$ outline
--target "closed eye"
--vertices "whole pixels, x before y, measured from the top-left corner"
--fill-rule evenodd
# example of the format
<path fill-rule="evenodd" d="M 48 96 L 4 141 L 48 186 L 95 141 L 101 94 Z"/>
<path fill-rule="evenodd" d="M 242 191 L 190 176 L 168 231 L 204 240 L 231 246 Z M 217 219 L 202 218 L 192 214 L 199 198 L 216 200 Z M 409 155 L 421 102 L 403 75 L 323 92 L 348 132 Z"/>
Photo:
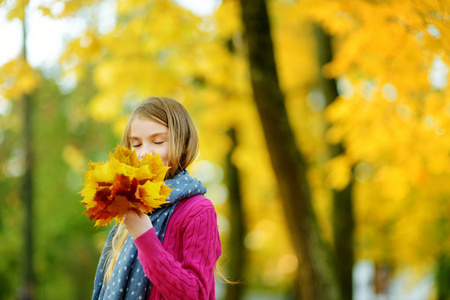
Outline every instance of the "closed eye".
<path fill-rule="evenodd" d="M 142 145 L 140 144 L 135 144 L 137 145 L 132 145 L 133 148 L 136 148 Z"/>

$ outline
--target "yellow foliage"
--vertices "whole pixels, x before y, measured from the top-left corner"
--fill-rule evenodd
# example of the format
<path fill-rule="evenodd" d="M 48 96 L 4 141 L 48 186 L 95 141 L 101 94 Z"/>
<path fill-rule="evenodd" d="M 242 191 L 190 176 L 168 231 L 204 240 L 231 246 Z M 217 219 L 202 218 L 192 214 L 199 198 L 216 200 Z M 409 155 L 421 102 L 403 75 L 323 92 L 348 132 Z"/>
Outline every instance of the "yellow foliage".
<path fill-rule="evenodd" d="M 116 121 L 114 125 L 114 130 L 113 130 L 116 135 L 120 137 L 124 133 L 125 129 L 128 119 L 128 117 L 120 117 L 119 120 Z"/>
<path fill-rule="evenodd" d="M 79 171 L 81 171 L 85 166 L 85 158 L 82 152 L 74 146 L 72 145 L 68 145 L 64 148 L 63 153 L 63 158 L 66 163 L 73 169 Z"/>
<path fill-rule="evenodd" d="M 91 115 L 95 120 L 102 121 L 109 121 L 114 119 L 119 113 L 122 101 L 122 97 L 117 93 L 112 92 L 108 93 L 100 94 L 94 97 L 89 105 L 89 111 Z"/>
<path fill-rule="evenodd" d="M 38 9 L 42 12 L 43 16 L 51 16 L 49 17 L 53 16 L 53 15 L 50 8 L 42 6 L 39 6 Z"/>
<path fill-rule="evenodd" d="M 219 8 L 215 13 L 214 16 L 217 26 L 219 26 L 218 30 L 218 37 L 222 39 L 227 39 L 235 36 L 242 32 L 242 27 L 243 29 L 242 23 L 240 17 L 241 12 L 240 10 L 240 6 L 238 1 L 223 1 L 222 5 Z"/>
<path fill-rule="evenodd" d="M 75 15 L 78 11 L 84 7 L 88 7 L 97 3 L 98 3 L 98 0 L 68 0 L 70 1 L 65 1 L 61 2 L 64 4 L 64 9 L 60 16 L 61 17 L 70 17 Z"/>
<path fill-rule="evenodd" d="M 327 120 L 332 124 L 326 135 L 329 142 L 343 144 L 345 148 L 344 158 L 329 162 L 328 167 L 342 174 L 350 173 L 352 167 L 363 161 L 369 169 L 363 182 L 355 181 L 355 216 L 357 220 L 357 256 L 375 260 L 401 264 L 430 264 L 440 251 L 448 251 L 448 239 L 439 244 L 436 233 L 442 230 L 442 220 L 449 217 L 448 202 L 444 200 L 448 192 L 450 140 L 448 135 L 449 117 L 448 101 L 449 89 L 448 79 L 445 86 L 436 87 L 430 75 L 437 68 L 435 64 L 437 56 L 449 67 L 449 35 L 448 22 L 450 10 L 448 3 L 436 0 L 418 2 L 410 0 L 385 2 L 369 1 L 345 1 L 323 0 L 304 2 L 304 6 L 311 20 L 320 23 L 333 37 L 335 55 L 332 62 L 327 65 L 324 70 L 327 76 L 334 77 L 340 82 L 341 94 L 326 110 Z"/>
<path fill-rule="evenodd" d="M 327 165 L 328 175 L 328 181 L 330 186 L 335 189 L 340 190 L 347 186 L 351 178 L 351 173 L 350 164 L 347 157 L 343 156 L 337 156 L 329 161 Z"/>
<path fill-rule="evenodd" d="M 404 199 L 408 192 L 410 187 L 407 180 L 407 177 L 403 168 L 392 166 L 381 167 L 377 173 L 377 177 L 375 180 L 379 181 L 383 186 L 382 195 L 385 197 L 394 201 Z M 399 208 L 393 207 L 394 211 L 399 211 Z"/>
<path fill-rule="evenodd" d="M 8 20 L 12 20 L 16 18 L 20 20 L 21 21 L 23 21 L 25 16 L 25 9 L 29 2 L 29 0 L 18 0 L 13 4 L 15 4 L 9 11 L 7 15 Z"/>
<path fill-rule="evenodd" d="M 40 80 L 39 76 L 28 63 L 22 58 L 17 58 L 7 63 L 0 67 L 0 82 L 4 82 L 0 87 L 0 94 L 7 99 L 19 99 L 22 95 L 27 94 L 31 94 L 36 88 Z"/>

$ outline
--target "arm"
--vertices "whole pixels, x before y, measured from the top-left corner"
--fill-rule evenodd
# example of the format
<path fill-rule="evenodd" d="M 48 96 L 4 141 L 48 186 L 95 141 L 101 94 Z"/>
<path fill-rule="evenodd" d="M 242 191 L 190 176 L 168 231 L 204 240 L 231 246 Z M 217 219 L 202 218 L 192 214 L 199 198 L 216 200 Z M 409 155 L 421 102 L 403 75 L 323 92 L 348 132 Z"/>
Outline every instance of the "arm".
<path fill-rule="evenodd" d="M 149 230 L 135 239 L 135 243 L 138 249 L 138 255 L 147 276 L 164 298 L 169 299 L 207 299 L 209 296 L 214 285 L 214 266 L 220 253 L 220 240 L 218 236 L 216 214 L 212 206 L 204 209 L 193 217 L 182 220 L 182 224 L 176 224 L 176 226 L 184 226 L 184 232 L 182 236 L 182 242 L 178 244 L 184 246 L 178 251 L 182 251 L 182 262 L 178 261 L 169 253 L 163 248 L 157 237 L 153 228 Z"/>

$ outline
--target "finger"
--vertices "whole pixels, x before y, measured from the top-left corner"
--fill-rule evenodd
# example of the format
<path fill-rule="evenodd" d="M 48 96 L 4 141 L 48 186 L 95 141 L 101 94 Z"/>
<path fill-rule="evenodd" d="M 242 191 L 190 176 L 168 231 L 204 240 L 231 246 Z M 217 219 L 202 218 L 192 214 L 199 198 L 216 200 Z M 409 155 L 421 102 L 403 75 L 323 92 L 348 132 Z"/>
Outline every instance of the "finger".
<path fill-rule="evenodd" d="M 139 216 L 139 211 L 134 209 L 129 209 L 131 210 L 128 210 L 126 215 L 127 215 L 128 218 L 133 217 Z"/>
<path fill-rule="evenodd" d="M 130 211 L 127 212 L 126 217 L 123 218 L 123 223 L 124 221 L 125 225 L 128 225 L 134 222 L 135 222 L 136 219 L 139 219 L 139 217 L 135 212 L 130 210 Z"/>
<path fill-rule="evenodd" d="M 138 215 L 141 219 L 142 218 L 147 217 L 147 216 L 144 212 L 140 211 L 139 210 Z"/>

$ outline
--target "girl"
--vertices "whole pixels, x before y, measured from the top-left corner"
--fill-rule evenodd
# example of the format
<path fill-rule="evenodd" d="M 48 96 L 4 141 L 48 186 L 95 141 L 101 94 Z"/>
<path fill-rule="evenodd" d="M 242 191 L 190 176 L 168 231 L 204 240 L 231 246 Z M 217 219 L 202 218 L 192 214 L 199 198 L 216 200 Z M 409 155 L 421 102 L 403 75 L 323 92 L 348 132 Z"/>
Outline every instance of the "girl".
<path fill-rule="evenodd" d="M 122 145 L 130 149 L 134 149 L 140 159 L 147 153 L 159 154 L 164 164 L 170 168 L 167 174 L 165 183 L 173 189 L 167 199 L 170 203 L 148 215 L 129 211 L 124 221 L 115 226 L 110 232 L 100 259 L 95 278 L 93 299 L 215 299 L 214 266 L 222 252 L 218 231 L 216 213 L 212 203 L 202 195 L 206 193 L 206 188 L 200 181 L 191 177 L 186 169 L 194 160 L 198 151 L 197 135 L 191 119 L 184 107 L 173 99 L 160 97 L 151 97 L 138 107 L 130 117 L 122 139 Z"/>

